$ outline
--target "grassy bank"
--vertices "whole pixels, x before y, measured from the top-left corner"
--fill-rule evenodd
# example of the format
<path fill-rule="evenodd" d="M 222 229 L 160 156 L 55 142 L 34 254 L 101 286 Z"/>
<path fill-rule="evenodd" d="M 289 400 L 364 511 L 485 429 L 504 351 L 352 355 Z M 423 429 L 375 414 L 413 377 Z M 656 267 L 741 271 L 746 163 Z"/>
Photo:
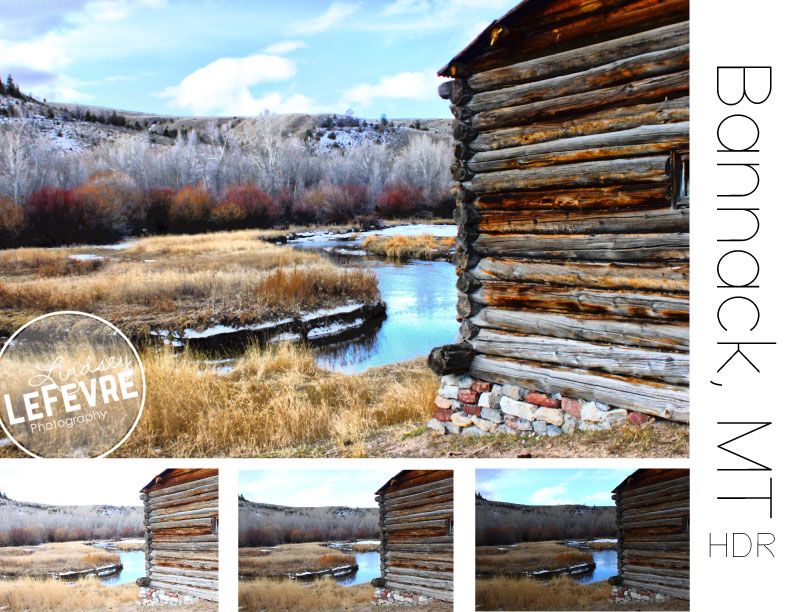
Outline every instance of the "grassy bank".
<path fill-rule="evenodd" d="M 412 259 L 432 260 L 449 257 L 453 252 L 455 241 L 454 237 L 438 238 L 428 234 L 413 236 L 383 236 L 375 235 L 365 237 L 360 246 L 370 254 L 399 260 Z"/>
<path fill-rule="evenodd" d="M 47 543 L 36 547 L 8 547 L 0 548 L 0 572 L 6 576 L 23 577 L 35 577 L 46 576 L 53 573 L 91 569 L 121 562 L 118 554 L 106 551 L 92 546 L 88 543 L 82 542 Z"/>
<path fill-rule="evenodd" d="M 309 612 L 325 610 L 348 610 L 359 606 L 364 607 L 371 603 L 373 596 L 373 587 L 367 584 L 348 587 L 339 586 L 333 579 L 327 578 L 308 584 L 292 580 L 260 578 L 260 579 L 239 582 L 239 605 L 241 610 L 248 612 L 257 612 L 261 610 L 288 610 L 294 612 Z"/>
<path fill-rule="evenodd" d="M 517 578 L 499 577 L 476 580 L 476 609 L 489 611 L 498 610 L 597 610 L 609 600 L 611 588 L 607 582 L 588 584 L 578 584 L 565 575 L 545 582 L 528 578 Z"/>
<path fill-rule="evenodd" d="M 589 563 L 593 561 L 592 553 L 567 546 L 562 542 L 550 541 L 541 542 L 526 542 L 511 546 L 476 546 L 476 575 L 522 575 L 529 571 L 550 570 L 562 568 L 581 563 Z"/>
<path fill-rule="evenodd" d="M 330 548 L 319 543 L 301 543 L 299 544 L 286 544 L 275 547 L 255 547 L 239 549 L 239 575 L 247 577 L 285 577 L 289 574 L 301 572 L 315 572 L 355 563 L 355 556 Z"/>
<path fill-rule="evenodd" d="M 114 586 L 103 585 L 97 578 L 87 578 L 74 582 L 61 581 L 53 579 L 20 578 L 0 581 L 0 609 L 10 612 L 71 612 L 100 610 L 111 612 L 134 609 L 139 589 L 133 584 Z"/>
<path fill-rule="evenodd" d="M 288 315 L 355 302 L 373 302 L 379 299 L 376 277 L 366 270 L 345 270 L 316 255 L 270 244 L 261 239 L 267 232 L 246 230 L 208 234 L 160 236 L 141 239 L 126 249 L 19 249 L 0 251 L 0 334 L 9 334 L 34 316 L 58 310 L 79 310 L 93 313 L 116 324 L 127 333 L 142 339 L 155 330 L 182 331 L 186 329 L 202 330 L 214 323 L 237 326 L 268 321 Z"/>

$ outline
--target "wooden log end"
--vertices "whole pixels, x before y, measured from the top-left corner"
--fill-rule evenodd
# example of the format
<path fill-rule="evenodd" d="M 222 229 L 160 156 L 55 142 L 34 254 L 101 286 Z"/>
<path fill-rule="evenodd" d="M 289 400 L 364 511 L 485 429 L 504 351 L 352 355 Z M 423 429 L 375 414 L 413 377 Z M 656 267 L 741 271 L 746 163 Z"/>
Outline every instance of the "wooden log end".
<path fill-rule="evenodd" d="M 428 365 L 432 371 L 439 375 L 454 374 L 459 374 L 467 372 L 474 356 L 474 352 L 470 344 L 465 343 L 451 344 L 434 348 L 431 352 L 427 360 Z"/>
<path fill-rule="evenodd" d="M 452 92 L 452 81 L 446 81 L 441 83 L 438 87 L 438 95 L 443 99 L 450 99 Z"/>

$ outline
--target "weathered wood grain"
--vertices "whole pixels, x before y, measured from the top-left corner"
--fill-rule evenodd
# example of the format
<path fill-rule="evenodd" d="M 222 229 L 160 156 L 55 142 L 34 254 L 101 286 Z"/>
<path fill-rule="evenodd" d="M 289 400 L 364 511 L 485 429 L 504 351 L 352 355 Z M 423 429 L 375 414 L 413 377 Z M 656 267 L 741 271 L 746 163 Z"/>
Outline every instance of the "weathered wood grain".
<path fill-rule="evenodd" d="M 478 355 L 472 361 L 471 374 L 489 381 L 514 384 L 548 393 L 559 392 L 565 396 L 584 398 L 674 421 L 689 422 L 689 396 L 687 388 L 634 379 L 560 367 L 548 368 L 532 362 Z"/>

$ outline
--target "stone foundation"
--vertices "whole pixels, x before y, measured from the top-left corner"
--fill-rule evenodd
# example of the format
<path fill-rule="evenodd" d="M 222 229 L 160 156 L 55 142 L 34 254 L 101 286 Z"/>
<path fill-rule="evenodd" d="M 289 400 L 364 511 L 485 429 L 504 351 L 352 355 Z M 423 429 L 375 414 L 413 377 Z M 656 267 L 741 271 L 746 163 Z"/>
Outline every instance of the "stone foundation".
<path fill-rule="evenodd" d="M 380 587 L 376 587 L 374 592 L 373 605 L 404 605 L 408 606 L 419 605 L 426 605 L 434 603 L 434 599 L 426 596 L 388 588 Z"/>
<path fill-rule="evenodd" d="M 640 589 L 629 587 L 617 586 L 613 586 L 611 593 L 611 601 L 618 603 L 622 603 L 626 604 L 631 603 L 647 604 L 654 603 L 661 603 L 678 599 L 674 597 Z"/>
<path fill-rule="evenodd" d="M 509 384 L 496 384 L 474 379 L 467 375 L 446 375 L 441 378 L 441 386 L 435 401 L 434 418 L 428 423 L 429 427 L 439 432 L 469 435 L 484 435 L 488 433 L 504 433 L 521 437 L 554 436 L 579 430 L 585 431 L 611 429 L 623 426 L 629 423 L 641 424 L 651 419 L 644 414 L 611 407 L 597 402 L 565 397 L 558 394 L 551 395 Z"/>
<path fill-rule="evenodd" d="M 139 587 L 138 604 L 143 605 L 168 605 L 173 606 L 195 604 L 206 600 L 192 596 L 149 587 Z"/>

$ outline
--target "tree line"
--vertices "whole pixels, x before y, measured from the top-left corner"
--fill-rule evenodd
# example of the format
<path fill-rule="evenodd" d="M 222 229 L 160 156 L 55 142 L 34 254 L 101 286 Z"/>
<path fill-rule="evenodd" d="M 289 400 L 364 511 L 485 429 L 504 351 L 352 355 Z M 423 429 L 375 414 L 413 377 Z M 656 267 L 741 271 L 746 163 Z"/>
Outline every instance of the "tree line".
<path fill-rule="evenodd" d="M 369 222 L 379 218 L 450 217 L 454 204 L 450 191 L 451 144 L 423 134 L 414 137 L 402 148 L 366 143 L 349 150 L 314 151 L 304 139 L 288 135 L 282 117 L 268 117 L 253 121 L 242 137 L 231 133 L 229 124 L 214 124 L 203 134 L 180 132 L 172 145 L 153 144 L 147 135 L 132 133 L 85 150 L 64 151 L 35 133 L 27 119 L 9 119 L 0 124 L 0 240 L 3 246 L 54 246 L 79 242 L 108 243 L 129 235 L 196 232 L 245 228 L 267 228 L 290 224 Z"/>

